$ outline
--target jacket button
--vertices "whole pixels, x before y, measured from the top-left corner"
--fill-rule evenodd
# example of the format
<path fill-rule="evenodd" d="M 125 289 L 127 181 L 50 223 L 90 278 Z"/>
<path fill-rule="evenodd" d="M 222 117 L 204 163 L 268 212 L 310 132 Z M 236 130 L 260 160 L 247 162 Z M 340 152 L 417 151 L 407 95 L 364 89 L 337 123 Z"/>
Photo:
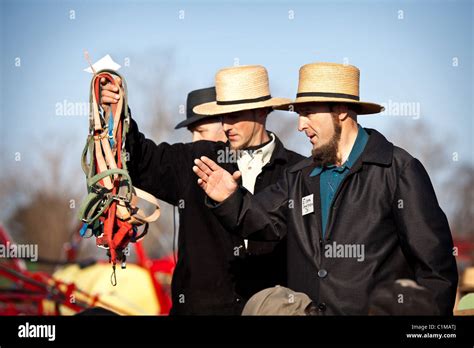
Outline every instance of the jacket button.
<path fill-rule="evenodd" d="M 320 269 L 318 272 L 318 277 L 320 278 L 324 278 L 326 277 L 328 272 L 326 272 L 328 271 L 324 269 Z"/>
<path fill-rule="evenodd" d="M 321 303 L 319 303 L 318 305 L 318 309 L 321 313 L 322 312 L 326 311 L 327 307 L 325 303 L 323 302 Z"/>

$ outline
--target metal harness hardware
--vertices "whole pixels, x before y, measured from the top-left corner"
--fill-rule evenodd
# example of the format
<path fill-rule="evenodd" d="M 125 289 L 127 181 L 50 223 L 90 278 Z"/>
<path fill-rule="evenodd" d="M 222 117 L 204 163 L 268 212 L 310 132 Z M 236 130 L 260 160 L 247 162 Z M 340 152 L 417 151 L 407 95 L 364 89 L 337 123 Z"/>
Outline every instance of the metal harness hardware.
<path fill-rule="evenodd" d="M 108 250 L 109 261 L 112 265 L 113 271 L 111 279 L 112 284 L 116 285 L 115 265 L 119 261 L 124 269 L 126 264 L 125 249 L 130 242 L 136 242 L 142 239 L 147 232 L 149 223 L 158 219 L 160 212 L 158 200 L 151 195 L 133 186 L 126 164 L 125 141 L 130 122 L 130 118 L 127 100 L 127 92 L 125 80 L 116 72 L 112 70 L 102 70 L 94 73 L 91 84 L 90 99 L 89 134 L 82 155 L 82 167 L 87 179 L 87 187 L 88 195 L 80 206 L 79 216 L 83 223 L 80 233 L 82 237 L 88 237 L 95 236 L 97 246 Z M 101 104 L 100 100 L 101 82 L 102 77 L 119 89 L 119 98 L 118 103 L 105 108 Z M 137 207 L 138 199 L 146 201 L 155 206 L 154 211 L 151 215 L 146 216 L 143 210 Z M 122 87 L 116 80 L 114 76 L 119 77 L 122 81 Z M 138 226 L 143 226 L 143 230 L 138 234 Z"/>

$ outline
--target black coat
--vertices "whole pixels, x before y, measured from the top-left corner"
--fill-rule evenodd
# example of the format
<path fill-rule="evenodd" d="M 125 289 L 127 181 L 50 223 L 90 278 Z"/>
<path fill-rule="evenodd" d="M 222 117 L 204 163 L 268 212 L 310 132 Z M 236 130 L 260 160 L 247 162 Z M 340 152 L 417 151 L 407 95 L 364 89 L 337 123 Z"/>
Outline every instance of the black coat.
<path fill-rule="evenodd" d="M 452 314 L 458 278 L 452 239 L 447 219 L 440 207 L 428 175 L 420 162 L 405 151 L 389 142 L 378 131 L 367 129 L 369 140 L 363 152 L 338 189 L 332 203 L 325 237 L 321 234 L 320 193 L 320 176 L 308 176 L 314 167 L 311 157 L 290 168 L 281 181 L 252 197 L 243 187 L 212 210 L 224 225 L 232 228 L 243 236 L 259 239 L 276 240 L 287 234 L 288 250 L 288 287 L 294 290 L 307 293 L 319 307 L 322 314 L 349 315 L 367 315 L 371 291 L 380 283 L 409 276 L 432 292 L 440 313 L 446 315 Z M 348 252 L 339 255 L 326 253 L 336 249 L 334 244 L 344 246 L 364 246 L 364 260 L 358 261 Z M 302 215 L 302 198 L 314 194 L 314 212 Z"/>
<path fill-rule="evenodd" d="M 251 295 L 260 290 L 278 284 L 286 284 L 286 246 L 267 242 L 250 242 L 246 252 L 242 236 L 232 235 L 226 231 L 217 219 L 205 205 L 205 194 L 197 184 L 197 177 L 192 170 L 194 159 L 204 155 L 216 160 L 220 150 L 224 152 L 228 145 L 222 142 L 197 141 L 193 143 L 161 144 L 157 145 L 140 133 L 136 123 L 132 120 L 126 143 L 126 150 L 130 153 L 128 167 L 134 186 L 141 188 L 158 198 L 178 207 L 180 214 L 180 223 L 178 239 L 178 258 L 172 281 L 172 296 L 173 306 L 170 314 L 236 315 L 240 314 L 244 304 Z M 282 176 L 285 168 L 304 159 L 301 155 L 285 149 L 280 141 L 276 137 L 276 145 L 269 163 L 265 165 L 255 183 L 255 192 L 259 192 L 265 187 L 278 181 Z M 237 170 L 237 163 L 227 163 L 223 165 L 231 172 Z"/>

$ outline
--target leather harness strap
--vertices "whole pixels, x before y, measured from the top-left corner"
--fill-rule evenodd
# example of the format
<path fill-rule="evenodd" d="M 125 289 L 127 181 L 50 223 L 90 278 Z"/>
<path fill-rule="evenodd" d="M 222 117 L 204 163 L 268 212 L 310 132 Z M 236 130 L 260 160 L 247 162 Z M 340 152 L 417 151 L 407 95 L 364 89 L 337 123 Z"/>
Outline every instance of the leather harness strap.
<path fill-rule="evenodd" d="M 116 72 L 112 70 L 102 70 L 95 73 L 91 82 L 90 105 L 90 120 L 89 134 L 82 155 L 81 165 L 87 179 L 87 186 L 88 194 L 81 206 L 79 214 L 84 224 L 81 230 L 81 236 L 86 237 L 95 236 L 97 246 L 108 250 L 109 260 L 113 264 L 112 284 L 116 286 L 115 271 L 116 262 L 121 262 L 124 269 L 126 258 L 124 250 L 130 242 L 136 242 L 142 239 L 147 232 L 149 223 L 158 219 L 160 212 L 158 200 L 150 194 L 133 186 L 126 166 L 125 141 L 130 121 L 130 116 L 128 110 L 126 86 L 125 80 Z M 101 82 L 102 77 L 106 79 L 117 87 L 119 91 L 119 101 L 107 108 L 103 108 L 100 102 Z M 147 216 L 144 211 L 137 206 L 139 198 L 154 206 L 154 212 Z M 113 76 L 119 77 L 122 81 L 121 86 Z M 138 226 L 143 226 L 142 232 L 138 234 Z M 87 230 L 93 232 L 88 235 Z"/>

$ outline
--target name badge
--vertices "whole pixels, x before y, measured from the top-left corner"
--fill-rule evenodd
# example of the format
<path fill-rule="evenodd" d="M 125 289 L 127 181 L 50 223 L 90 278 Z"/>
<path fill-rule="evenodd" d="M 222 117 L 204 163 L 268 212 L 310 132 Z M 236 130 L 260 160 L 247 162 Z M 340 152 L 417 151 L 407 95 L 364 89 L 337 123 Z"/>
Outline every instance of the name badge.
<path fill-rule="evenodd" d="M 302 216 L 309 214 L 314 212 L 314 207 L 313 200 L 314 194 L 311 194 L 302 198 Z"/>

